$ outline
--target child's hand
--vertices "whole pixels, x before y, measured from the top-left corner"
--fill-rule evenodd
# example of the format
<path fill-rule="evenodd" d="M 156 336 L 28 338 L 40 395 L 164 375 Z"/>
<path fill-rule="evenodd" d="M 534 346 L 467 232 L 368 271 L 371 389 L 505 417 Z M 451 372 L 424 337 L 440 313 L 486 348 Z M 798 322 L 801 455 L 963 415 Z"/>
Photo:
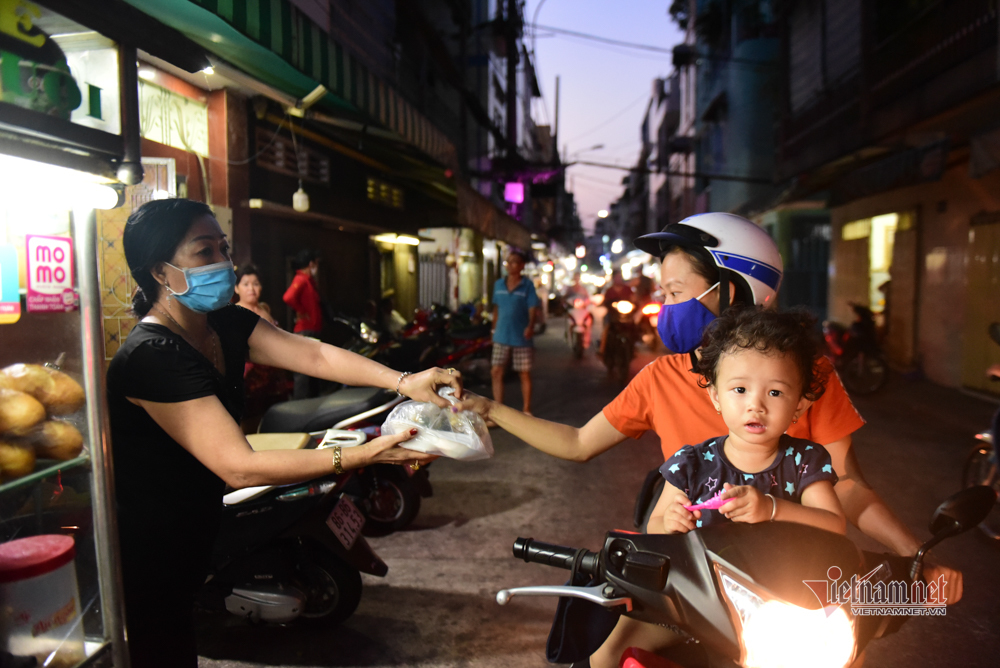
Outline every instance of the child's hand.
<path fill-rule="evenodd" d="M 701 511 L 689 511 L 683 507 L 691 504 L 690 500 L 682 493 L 677 493 L 669 504 L 663 518 L 665 531 L 667 533 L 685 533 L 696 528 L 695 520 L 701 518 Z"/>
<path fill-rule="evenodd" d="M 732 499 L 718 509 L 722 514 L 734 522 L 755 523 L 769 521 L 771 514 L 771 500 L 753 486 L 734 486 L 728 483 L 724 483 L 724 492 L 720 498 Z"/>

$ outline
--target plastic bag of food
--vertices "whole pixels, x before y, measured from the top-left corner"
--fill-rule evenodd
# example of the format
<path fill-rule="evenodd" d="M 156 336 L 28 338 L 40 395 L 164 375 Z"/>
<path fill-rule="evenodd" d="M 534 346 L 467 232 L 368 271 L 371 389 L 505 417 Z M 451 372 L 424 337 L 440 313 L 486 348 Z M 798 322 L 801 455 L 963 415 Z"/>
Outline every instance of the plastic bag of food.
<path fill-rule="evenodd" d="M 418 428 L 418 435 L 400 445 L 411 450 L 459 460 L 470 461 L 492 458 L 494 452 L 490 436 L 484 421 L 478 414 L 468 411 L 454 412 L 449 408 L 441 408 L 432 403 L 426 402 L 407 401 L 396 406 L 390 413 L 382 427 L 382 434 L 387 435 L 403 433 L 413 428 Z M 452 387 L 444 387 L 438 393 L 452 404 L 457 404 Z"/>

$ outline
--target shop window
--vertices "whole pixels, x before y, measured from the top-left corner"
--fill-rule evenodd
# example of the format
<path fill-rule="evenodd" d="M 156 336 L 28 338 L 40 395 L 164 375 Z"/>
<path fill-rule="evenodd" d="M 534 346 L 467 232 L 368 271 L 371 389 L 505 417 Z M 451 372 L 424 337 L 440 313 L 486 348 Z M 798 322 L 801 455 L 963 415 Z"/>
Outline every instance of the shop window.
<path fill-rule="evenodd" d="M 405 202 L 402 189 L 375 178 L 369 177 L 367 180 L 367 198 L 371 201 L 388 207 L 403 210 Z"/>
<path fill-rule="evenodd" d="M 903 213 L 890 213 L 845 223 L 841 230 L 841 238 L 845 241 L 868 240 L 868 297 L 870 308 L 877 313 L 883 312 L 885 305 L 885 295 L 881 289 L 890 279 L 896 231 L 912 229 L 914 218 L 912 211 Z"/>
<path fill-rule="evenodd" d="M 850 241 L 865 238 L 870 236 L 871 226 L 871 219 L 863 219 L 847 223 L 842 227 L 841 236 L 844 241 Z"/>
<path fill-rule="evenodd" d="M 395 266 L 394 251 L 384 252 L 380 252 L 380 281 L 381 295 L 384 297 L 394 294 L 396 283 L 396 273 Z"/>

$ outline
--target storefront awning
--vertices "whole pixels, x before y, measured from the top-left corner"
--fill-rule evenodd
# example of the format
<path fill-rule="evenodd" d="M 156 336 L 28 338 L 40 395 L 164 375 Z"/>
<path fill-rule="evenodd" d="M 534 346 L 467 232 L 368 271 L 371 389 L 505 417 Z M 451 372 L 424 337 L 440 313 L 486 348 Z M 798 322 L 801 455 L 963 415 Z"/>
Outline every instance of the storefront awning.
<path fill-rule="evenodd" d="M 131 5 L 182 33 L 205 49 L 263 82 L 300 100 L 322 84 L 328 91 L 315 105 L 329 112 L 380 125 L 393 131 L 406 141 L 444 165 L 455 167 L 457 158 L 454 145 L 390 85 L 377 77 L 339 43 L 286 0 L 273 0 L 249 3 L 212 0 L 125 0 Z"/>
<path fill-rule="evenodd" d="M 463 182 L 457 186 L 458 208 L 458 222 L 460 226 L 477 230 L 487 238 L 500 240 L 524 250 L 530 249 L 532 241 L 529 231 L 513 218 L 502 212 L 490 201 L 467 184 Z"/>
<path fill-rule="evenodd" d="M 310 221 L 328 229 L 352 233 L 374 235 L 392 232 L 389 228 L 361 223 L 325 214 L 314 212 L 300 212 L 288 206 L 260 199 L 252 199 L 241 203 L 243 207 L 249 210 L 251 215 L 260 215 L 282 219 L 302 221 Z"/>

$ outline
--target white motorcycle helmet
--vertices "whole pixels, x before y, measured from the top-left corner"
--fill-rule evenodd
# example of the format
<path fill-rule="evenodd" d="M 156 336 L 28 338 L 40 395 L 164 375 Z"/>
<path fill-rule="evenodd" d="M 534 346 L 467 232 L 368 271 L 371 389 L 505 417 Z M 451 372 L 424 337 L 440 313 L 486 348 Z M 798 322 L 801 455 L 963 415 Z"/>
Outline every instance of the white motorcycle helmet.
<path fill-rule="evenodd" d="M 743 303 L 769 306 L 774 303 L 782 279 L 783 265 L 776 243 L 761 227 L 742 217 L 727 213 L 707 213 L 691 216 L 678 223 L 667 225 L 662 231 L 638 237 L 634 243 L 637 248 L 661 259 L 670 248 L 678 246 L 694 253 L 719 270 L 721 306 L 723 310 L 732 302 L 728 293 L 730 280 L 735 286 L 735 299 Z"/>

